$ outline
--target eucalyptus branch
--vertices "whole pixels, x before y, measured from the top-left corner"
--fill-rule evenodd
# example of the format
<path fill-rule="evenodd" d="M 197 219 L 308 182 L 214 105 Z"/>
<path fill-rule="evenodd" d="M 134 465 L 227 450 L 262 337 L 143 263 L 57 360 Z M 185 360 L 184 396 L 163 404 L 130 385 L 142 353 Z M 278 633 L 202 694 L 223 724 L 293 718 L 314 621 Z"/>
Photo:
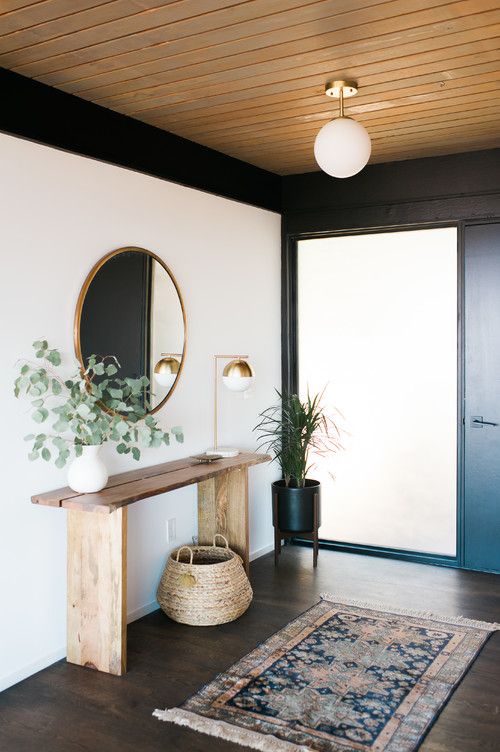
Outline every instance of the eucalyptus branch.
<path fill-rule="evenodd" d="M 150 406 L 143 392 L 149 385 L 149 379 L 144 376 L 137 379 L 122 379 L 118 377 L 119 362 L 114 355 L 99 356 L 91 355 L 87 360 L 87 367 L 78 369 L 71 378 L 64 380 L 48 366 L 48 362 L 56 367 L 62 363 L 59 350 L 50 349 L 46 340 L 38 340 L 34 344 L 36 358 L 42 361 L 46 368 L 31 360 L 24 360 L 14 386 L 15 397 L 23 396 L 31 399 L 32 419 L 41 424 L 48 420 L 51 412 L 56 419 L 52 426 L 53 433 L 30 434 L 26 439 L 33 442 L 29 458 L 33 460 L 41 456 L 46 462 L 52 458 L 52 452 L 47 445 L 50 441 L 58 452 L 55 462 L 57 467 L 63 467 L 69 457 L 71 447 L 79 456 L 84 445 L 98 445 L 110 440 L 116 443 L 116 448 L 119 454 L 131 454 L 137 461 L 140 457 L 139 438 L 148 446 L 159 447 L 170 442 L 169 432 L 162 430 L 155 419 L 146 413 Z M 52 397 L 58 398 L 59 404 L 49 410 L 45 402 Z M 171 431 L 179 443 L 183 441 L 182 429 L 176 428 Z M 141 431 L 137 430 L 142 420 Z"/>

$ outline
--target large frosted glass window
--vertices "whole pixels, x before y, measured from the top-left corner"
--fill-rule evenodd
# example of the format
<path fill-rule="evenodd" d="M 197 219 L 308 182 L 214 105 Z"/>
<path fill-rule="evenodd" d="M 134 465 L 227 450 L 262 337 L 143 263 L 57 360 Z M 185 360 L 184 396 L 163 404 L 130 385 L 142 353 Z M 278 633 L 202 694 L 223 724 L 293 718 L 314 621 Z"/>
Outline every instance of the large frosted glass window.
<path fill-rule="evenodd" d="M 457 241 L 455 228 L 435 229 L 324 238 L 300 241 L 298 249 L 298 314 L 299 388 L 301 393 L 321 391 L 326 385 L 325 404 L 342 412 L 345 451 L 326 459 L 317 457 L 318 467 L 311 475 L 322 482 L 322 537 L 332 540 L 449 555 L 456 552 L 457 368 Z"/>

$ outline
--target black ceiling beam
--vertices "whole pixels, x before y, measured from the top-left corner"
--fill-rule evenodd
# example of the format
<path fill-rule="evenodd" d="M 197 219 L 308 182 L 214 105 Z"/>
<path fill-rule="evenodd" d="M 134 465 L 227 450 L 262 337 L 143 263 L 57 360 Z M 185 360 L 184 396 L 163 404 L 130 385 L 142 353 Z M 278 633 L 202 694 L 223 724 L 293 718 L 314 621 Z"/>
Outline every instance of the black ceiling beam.
<path fill-rule="evenodd" d="M 282 210 L 287 233 L 312 233 L 417 223 L 498 217 L 500 213 L 500 149 L 487 150 L 368 165 L 363 171 L 348 179 L 334 179 L 322 172 L 292 175 L 282 178 Z"/>
<path fill-rule="evenodd" d="M 275 174 L 163 130 L 7 70 L 0 67 L 0 131 L 13 135 L 151 175 L 159 178 L 274 211 L 280 211 L 281 177 Z"/>

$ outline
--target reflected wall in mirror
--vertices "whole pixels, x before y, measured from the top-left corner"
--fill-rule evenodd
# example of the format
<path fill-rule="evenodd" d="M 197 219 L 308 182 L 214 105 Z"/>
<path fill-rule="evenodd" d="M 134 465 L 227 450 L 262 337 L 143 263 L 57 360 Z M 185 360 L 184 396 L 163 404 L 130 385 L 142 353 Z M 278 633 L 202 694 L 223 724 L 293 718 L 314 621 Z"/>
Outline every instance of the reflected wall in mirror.
<path fill-rule="evenodd" d="M 186 335 L 186 317 L 181 295 L 173 275 L 161 259 L 153 253 L 141 248 L 130 247 L 118 249 L 106 255 L 94 266 L 84 283 L 78 300 L 75 319 L 75 353 L 83 365 L 91 354 L 116 356 L 120 364 L 119 378 L 147 376 L 151 382 L 143 397 L 150 405 L 150 413 L 158 410 L 171 395 L 179 380 L 184 362 Z"/>

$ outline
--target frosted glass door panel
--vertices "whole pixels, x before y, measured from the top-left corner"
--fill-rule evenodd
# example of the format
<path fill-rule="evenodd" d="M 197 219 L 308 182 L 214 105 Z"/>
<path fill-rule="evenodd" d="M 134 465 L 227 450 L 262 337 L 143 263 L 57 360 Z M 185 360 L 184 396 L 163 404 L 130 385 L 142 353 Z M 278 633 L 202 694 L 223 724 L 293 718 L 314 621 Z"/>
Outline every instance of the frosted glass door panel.
<path fill-rule="evenodd" d="M 326 385 L 325 402 L 331 411 L 338 409 L 342 414 L 344 452 L 317 460 L 317 469 L 309 474 L 322 482 L 322 538 L 353 543 L 448 555 L 456 553 L 457 391 L 457 240 L 455 228 L 335 237 L 300 241 L 298 249 L 298 314 L 299 388 L 302 396 L 322 390 Z"/>

